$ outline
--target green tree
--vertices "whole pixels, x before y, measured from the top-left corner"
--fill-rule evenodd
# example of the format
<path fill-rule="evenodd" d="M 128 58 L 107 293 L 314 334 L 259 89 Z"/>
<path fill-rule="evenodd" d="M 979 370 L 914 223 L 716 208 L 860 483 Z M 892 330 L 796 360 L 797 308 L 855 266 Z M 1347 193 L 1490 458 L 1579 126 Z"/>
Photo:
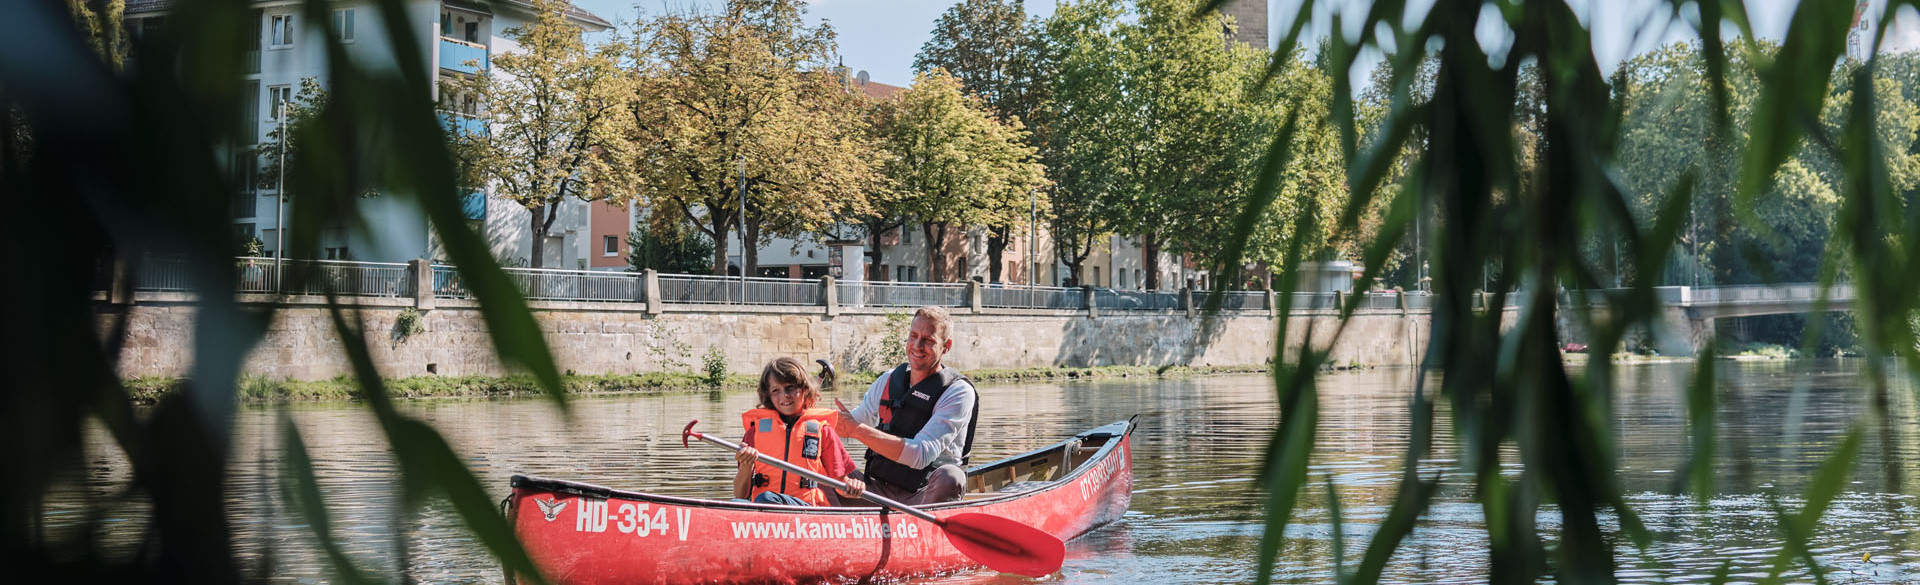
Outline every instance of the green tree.
<path fill-rule="evenodd" d="M 1061 4 L 1041 25 L 1041 43 L 1035 59 L 1046 83 L 1040 118 L 1046 121 L 1039 151 L 1051 184 L 1047 190 L 1052 207 L 1048 225 L 1057 259 L 1068 268 L 1068 282 L 1084 284 L 1083 267 L 1086 258 L 1111 236 L 1122 213 L 1117 195 L 1125 173 L 1123 155 L 1135 120 L 1119 100 L 1125 81 L 1122 70 L 1114 65 L 1122 60 L 1122 50 L 1115 32 L 1122 14 L 1121 6 L 1112 0 L 1088 0 Z"/>
<path fill-rule="evenodd" d="M 628 235 L 629 254 L 628 258 L 629 272 L 637 272 L 652 269 L 662 273 L 679 274 L 698 274 L 709 269 L 714 245 L 696 231 L 682 225 L 677 215 L 673 215 L 668 218 L 654 218 Z"/>
<path fill-rule="evenodd" d="M 1035 161 L 1035 148 L 1024 144 L 1026 133 L 1016 119 L 1003 123 L 986 112 L 975 99 L 965 95 L 956 79 L 939 71 L 918 75 L 913 85 L 882 106 L 878 126 L 880 147 L 889 153 L 883 168 L 897 192 L 900 214 L 920 221 L 927 244 L 931 276 L 934 281 L 949 280 L 941 246 L 950 228 L 957 225 L 1006 226 L 1024 221 L 1029 191 L 1044 186 L 1044 167 Z"/>
<path fill-rule="evenodd" d="M 1004 123 L 1022 122 L 1031 130 L 1030 143 L 1038 145 L 1045 140 L 1034 120 L 1045 85 L 1035 75 L 1038 70 L 1039 25 L 1026 17 L 1023 2 L 1016 0 L 965 0 L 952 6 L 936 20 L 932 35 L 915 59 L 914 70 L 920 74 L 942 69 L 957 79 L 966 92 L 980 99 L 984 106 Z M 1003 253 L 1014 236 L 1016 221 L 987 226 L 987 250 L 990 268 L 989 282 L 1002 282 Z M 1000 210 L 1001 215 L 1012 213 L 1016 210 Z"/>
<path fill-rule="evenodd" d="M 483 132 L 453 132 L 456 152 L 475 177 L 494 186 L 496 194 L 522 206 L 529 212 L 532 238 L 531 265 L 542 268 L 547 237 L 565 199 L 623 201 L 633 196 L 639 181 L 635 163 L 639 150 L 632 140 L 632 119 L 628 114 L 636 98 L 634 78 L 618 61 L 625 46 L 613 41 L 596 48 L 587 47 L 577 26 L 566 20 L 567 3 L 560 0 L 534 0 L 535 18 L 525 26 L 504 31 L 522 50 L 496 55 L 489 73 L 456 76 L 443 87 L 443 96 L 477 96 L 488 129 Z"/>
<path fill-rule="evenodd" d="M 862 126 L 863 102 L 833 70 L 834 33 L 828 25 L 805 26 L 802 4 L 795 0 L 731 0 L 722 12 L 663 15 L 637 23 L 630 49 L 642 85 L 631 111 L 635 124 L 630 139 L 647 154 L 636 161 L 636 170 L 644 177 L 641 190 L 650 207 L 681 215 L 716 244 L 711 266 L 715 275 L 726 275 L 728 235 L 738 228 L 744 237 L 743 268 L 750 274 L 756 265 L 757 244 L 772 235 L 793 235 L 825 229 L 839 218 L 857 216 L 867 211 L 867 193 L 875 179 L 867 127 Z M 741 175 L 747 192 L 742 226 Z"/>
<path fill-rule="evenodd" d="M 295 194 L 292 188 L 283 189 L 280 182 L 284 166 L 290 169 L 296 165 L 302 142 L 302 134 L 312 125 L 317 114 L 326 108 L 330 95 L 316 78 L 308 77 L 301 80 L 299 91 L 284 104 L 267 104 L 268 108 L 274 109 L 280 116 L 284 116 L 283 125 L 275 125 L 260 145 L 258 151 L 262 167 L 255 181 L 257 187 L 265 189 L 281 189 L 280 197 L 290 197 Z"/>

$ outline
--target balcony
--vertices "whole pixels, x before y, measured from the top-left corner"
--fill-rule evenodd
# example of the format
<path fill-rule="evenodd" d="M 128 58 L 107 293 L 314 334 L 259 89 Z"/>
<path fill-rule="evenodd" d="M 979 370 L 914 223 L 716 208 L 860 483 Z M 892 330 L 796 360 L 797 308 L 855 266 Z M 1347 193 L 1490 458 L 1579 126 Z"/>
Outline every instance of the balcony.
<path fill-rule="evenodd" d="M 479 190 L 461 194 L 462 211 L 467 220 L 485 220 L 487 215 L 487 202 L 485 194 Z"/>
<path fill-rule="evenodd" d="M 489 128 L 487 121 L 483 118 L 451 112 L 441 111 L 440 118 L 443 128 L 468 136 L 484 136 L 488 134 Z"/>
<path fill-rule="evenodd" d="M 470 74 L 476 74 L 488 68 L 489 64 L 488 50 L 485 46 L 444 37 L 440 37 L 439 68 L 446 70 Z"/>

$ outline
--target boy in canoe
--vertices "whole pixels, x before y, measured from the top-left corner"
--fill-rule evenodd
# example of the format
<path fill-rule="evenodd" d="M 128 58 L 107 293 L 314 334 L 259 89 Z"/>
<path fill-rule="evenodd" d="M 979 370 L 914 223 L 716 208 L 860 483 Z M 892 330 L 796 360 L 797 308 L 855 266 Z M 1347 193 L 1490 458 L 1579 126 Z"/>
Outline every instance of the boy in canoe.
<path fill-rule="evenodd" d="M 852 475 L 855 466 L 832 425 L 834 410 L 814 408 L 820 398 L 819 388 L 797 360 L 781 356 L 764 367 L 759 384 L 759 406 L 741 415 L 746 434 L 736 458 L 739 467 L 734 484 L 734 497 L 761 503 L 804 506 L 834 506 L 841 500 L 857 500 L 864 487 L 863 482 Z M 761 452 L 826 476 L 840 479 L 849 485 L 850 492 L 830 494 L 811 480 L 771 465 L 758 463 L 755 456 Z"/>

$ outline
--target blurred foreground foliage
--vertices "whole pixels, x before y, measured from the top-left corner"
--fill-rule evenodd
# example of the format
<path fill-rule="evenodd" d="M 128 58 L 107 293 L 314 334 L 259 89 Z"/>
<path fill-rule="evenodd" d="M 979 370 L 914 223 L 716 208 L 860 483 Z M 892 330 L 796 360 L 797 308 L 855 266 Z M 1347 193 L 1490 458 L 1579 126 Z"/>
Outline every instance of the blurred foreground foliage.
<path fill-rule="evenodd" d="M 247 41 L 262 30 L 247 1 L 176 0 L 164 28 L 131 41 L 119 36 L 121 4 L 31 0 L 11 4 L 0 24 L 0 190 L 13 206 L 0 222 L 0 239 L 20 254 L 3 268 L 10 283 L 3 295 L 6 382 L 0 416 L 0 564 L 22 582 L 237 582 L 267 578 L 271 565 L 244 571 L 237 559 L 225 482 L 242 363 L 272 318 L 267 309 L 235 304 L 228 200 L 253 177 L 232 156 L 258 130 L 235 123 L 244 101 Z M 296 6 L 326 56 L 327 99 L 304 112 L 290 138 L 286 185 L 300 196 L 298 211 L 289 217 L 288 257 L 313 259 L 322 225 L 365 232 L 358 205 L 366 192 L 406 199 L 431 218 L 438 240 L 480 301 L 498 354 L 564 408 L 560 377 L 524 301 L 462 218 L 454 169 L 431 96 L 434 79 L 403 1 L 381 0 L 362 5 L 383 27 L 358 31 L 399 49 L 394 61 L 372 69 L 347 56 L 332 28 L 331 2 L 312 0 Z M 352 308 L 333 305 L 334 326 L 357 374 L 363 403 L 377 418 L 399 464 L 402 519 L 428 498 L 445 499 L 478 541 L 513 571 L 538 577 L 494 503 L 443 438 L 430 427 L 395 410 L 367 352 L 368 336 Z M 116 375 L 128 321 L 124 307 L 95 303 L 94 285 L 106 275 L 125 288 L 143 255 L 184 258 L 198 298 L 189 381 L 136 418 L 129 390 Z M 287 500 L 314 533 L 343 583 L 371 580 L 336 545 L 296 428 L 283 417 Z M 97 542 L 105 509 L 129 501 L 151 504 L 151 517 L 133 555 L 107 554 Z M 89 449 L 118 450 L 131 463 L 131 488 L 102 495 L 71 483 L 83 475 Z M 54 489 L 84 492 L 83 529 L 48 532 L 42 513 Z M 90 419 L 108 430 L 109 445 L 86 445 L 83 430 Z"/>
<path fill-rule="evenodd" d="M 1388 55 L 1364 97 L 1337 86 L 1328 107 L 1340 137 L 1350 197 L 1334 231 L 1365 234 L 1367 281 L 1411 245 L 1429 250 L 1434 296 L 1431 338 L 1414 393 L 1399 490 L 1357 560 L 1334 559 L 1338 582 L 1374 583 L 1428 512 L 1443 476 L 1468 477 L 1486 532 L 1489 583 L 1614 583 L 1625 546 L 1644 551 L 1653 541 L 1618 485 L 1613 410 L 1617 368 L 1606 359 L 1570 370 L 1557 348 L 1560 321 L 1576 322 L 1589 332 L 1592 355 L 1615 354 L 1632 328 L 1648 326 L 1658 310 L 1652 287 L 1705 273 L 1713 282 L 1850 281 L 1856 296 L 1852 320 L 1809 319 L 1802 354 L 1812 355 L 1829 323 L 1856 339 L 1867 360 L 1875 410 L 1856 424 L 1809 479 L 1799 509 L 1779 511 L 1781 541 L 1764 581 L 1775 582 L 1797 565 L 1820 578 L 1811 540 L 1824 511 L 1846 484 L 1865 433 L 1892 440 L 1887 379 L 1920 365 L 1908 317 L 1920 303 L 1920 238 L 1911 237 L 1920 209 L 1914 202 L 1914 102 L 1903 93 L 1910 57 L 1877 57 L 1860 64 L 1844 59 L 1854 3 L 1812 0 L 1795 5 L 1786 36 L 1777 46 L 1755 40 L 1743 3 L 1723 0 L 1667 0 L 1656 10 L 1701 39 L 1633 58 L 1610 76 L 1602 73 L 1589 30 L 1571 1 L 1439 0 L 1428 9 L 1405 2 L 1300 2 L 1268 71 L 1284 70 L 1307 22 L 1330 21 L 1334 31 L 1318 57 L 1335 81 L 1346 79 L 1364 50 Z M 1319 428 L 1316 378 L 1331 341 L 1275 357 L 1281 423 L 1270 444 L 1260 481 L 1268 514 L 1256 580 L 1268 583 L 1302 489 L 1320 479 L 1309 472 Z M 1716 395 L 1712 359 L 1701 359 L 1686 398 L 1690 459 L 1675 486 L 1704 501 L 1713 494 Z M 1290 119 L 1275 135 L 1237 225 L 1244 242 L 1283 191 L 1278 177 L 1300 157 L 1295 136 L 1308 122 Z M 1479 311 L 1471 303 L 1476 288 L 1519 297 L 1518 311 Z M 1452 438 L 1457 459 L 1436 474 L 1420 473 L 1438 441 Z M 1890 1 L 1861 41 L 1876 48 L 1895 11 L 1914 2 Z M 1314 250 L 1295 242 L 1281 266 L 1312 259 Z M 1599 291 L 1601 297 L 1560 304 L 1561 290 Z M 1662 37 L 1666 18 L 1644 22 L 1633 34 Z M 1435 437 L 1441 403 L 1452 420 L 1452 437 Z M 1232 271 L 1243 253 L 1237 241 L 1222 264 Z M 1303 214 L 1297 232 L 1311 232 L 1318 217 Z M 1283 273 L 1276 290 L 1294 290 L 1295 276 Z M 1889 463 L 1885 475 L 1899 486 L 1899 467 Z"/>

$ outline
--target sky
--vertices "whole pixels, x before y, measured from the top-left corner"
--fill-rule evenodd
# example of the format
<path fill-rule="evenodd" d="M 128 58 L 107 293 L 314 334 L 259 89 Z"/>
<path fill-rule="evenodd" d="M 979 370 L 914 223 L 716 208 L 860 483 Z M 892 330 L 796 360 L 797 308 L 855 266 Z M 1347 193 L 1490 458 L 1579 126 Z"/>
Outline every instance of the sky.
<path fill-rule="evenodd" d="M 911 67 L 914 56 L 929 38 L 935 19 L 957 0 L 809 0 L 808 19 L 814 22 L 827 21 L 837 30 L 843 62 L 851 69 L 868 71 L 872 80 L 905 87 L 914 79 Z M 1671 22 L 1664 36 L 1648 35 L 1635 40 L 1633 31 L 1668 2 L 1664 0 L 1572 0 L 1572 4 L 1593 29 L 1596 56 L 1608 73 L 1624 58 L 1673 42 L 1695 37 L 1684 22 Z M 610 20 L 629 21 L 644 14 L 722 6 L 725 0 L 572 0 L 575 4 Z M 1758 37 L 1780 41 L 1797 3 L 1793 0 L 1746 0 L 1751 22 Z M 1911 14 L 1896 20 L 1887 45 L 1894 50 L 1920 49 L 1920 15 Z M 1269 28 L 1275 37 L 1282 36 L 1302 0 L 1269 0 Z M 1481 44 L 1497 48 L 1506 36 L 1496 24 L 1482 28 Z M 1051 15 L 1056 0 L 1028 0 L 1026 4 L 1029 15 Z M 1363 86 L 1372 63 L 1363 62 L 1354 69 L 1356 88 Z M 1325 36 L 1330 21 L 1322 16 L 1311 30 Z M 1432 5 L 1433 0 L 1412 0 L 1409 4 L 1416 13 Z M 1887 0 L 1872 0 L 1870 13 L 1877 15 Z M 1363 1 L 1349 0 L 1351 4 L 1364 5 Z M 1842 2 L 1849 0 L 1808 0 Z"/>

